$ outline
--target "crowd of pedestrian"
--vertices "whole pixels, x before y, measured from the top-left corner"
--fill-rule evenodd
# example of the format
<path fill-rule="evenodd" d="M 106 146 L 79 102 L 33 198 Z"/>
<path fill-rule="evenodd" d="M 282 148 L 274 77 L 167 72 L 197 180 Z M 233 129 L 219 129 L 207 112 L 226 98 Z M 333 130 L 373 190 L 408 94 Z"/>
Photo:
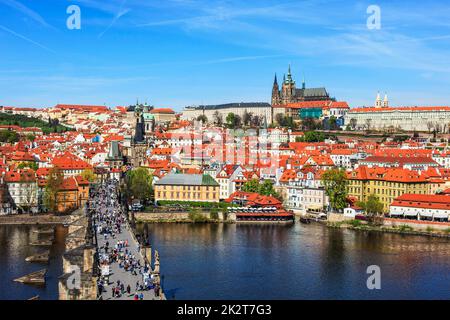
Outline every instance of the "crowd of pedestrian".
<path fill-rule="evenodd" d="M 111 292 L 110 299 L 129 298 L 135 300 L 143 300 L 145 297 L 145 291 L 153 290 L 156 297 L 159 297 L 160 291 L 160 287 L 154 285 L 150 267 L 142 257 L 139 251 L 140 247 L 138 243 L 134 249 L 130 246 L 129 239 L 124 237 L 124 229 L 129 228 L 123 211 L 119 201 L 117 181 L 110 181 L 98 187 L 92 194 L 91 210 L 93 209 L 92 217 L 96 228 L 97 236 L 103 238 L 102 242 L 99 241 L 98 256 L 99 265 L 101 272 L 101 276 L 98 282 L 98 287 L 103 299 L 108 291 L 107 287 L 111 286 L 109 290 Z M 111 266 L 116 264 L 119 270 L 123 270 L 125 276 L 121 279 L 111 282 Z M 133 281 L 133 288 L 131 285 L 130 281 Z"/>

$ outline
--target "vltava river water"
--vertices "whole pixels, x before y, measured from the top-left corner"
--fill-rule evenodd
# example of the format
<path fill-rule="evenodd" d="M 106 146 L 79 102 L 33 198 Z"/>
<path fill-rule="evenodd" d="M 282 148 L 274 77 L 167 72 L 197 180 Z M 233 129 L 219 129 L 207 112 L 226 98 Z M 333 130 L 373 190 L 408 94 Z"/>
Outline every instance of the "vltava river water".
<path fill-rule="evenodd" d="M 48 247 L 35 247 L 28 245 L 32 242 L 38 239 L 46 239 L 50 235 L 39 235 L 32 230 L 38 230 L 38 226 L 0 226 L 0 300 L 26 300 L 38 295 L 43 300 L 51 300 L 58 299 L 58 277 L 62 275 L 62 255 L 64 251 L 64 241 L 68 229 L 61 226 L 56 226 L 55 239 L 54 244 L 50 247 L 50 257 L 49 264 L 33 263 L 24 262 L 27 257 L 44 251 L 49 249 Z M 14 279 L 36 271 L 43 269 L 47 267 L 46 285 L 43 287 L 32 286 L 23 284 L 17 282 L 13 282 Z M 47 229 L 50 227 L 46 226 L 41 228 Z"/>
<path fill-rule="evenodd" d="M 445 239 L 331 229 L 316 224 L 306 225 L 298 224 L 288 226 L 276 225 L 220 225 L 198 224 L 148 224 L 151 241 L 160 253 L 164 287 L 168 298 L 175 299 L 450 299 L 450 241 Z M 51 259 L 48 266 L 26 263 L 25 258 L 43 249 L 28 246 L 37 236 L 31 231 L 37 227 L 14 226 L 0 226 L 0 299 L 27 299 L 37 295 L 44 299 L 58 299 L 57 281 L 62 272 L 62 257 L 66 228 L 57 227 L 55 244 L 51 247 Z M 44 289 L 13 282 L 13 279 L 38 270 L 48 267 L 47 283 Z M 366 270 L 369 265 L 378 265 L 381 269 L 381 290 L 368 290 L 366 284 L 368 276 Z"/>
<path fill-rule="evenodd" d="M 332 229 L 316 224 L 306 225 L 298 224 L 287 226 L 273 225 L 148 224 L 151 241 L 160 253 L 164 287 L 168 298 L 177 299 L 450 299 L 450 241 L 446 239 Z M 367 267 L 371 265 L 378 265 L 381 269 L 381 290 L 367 290 Z"/>

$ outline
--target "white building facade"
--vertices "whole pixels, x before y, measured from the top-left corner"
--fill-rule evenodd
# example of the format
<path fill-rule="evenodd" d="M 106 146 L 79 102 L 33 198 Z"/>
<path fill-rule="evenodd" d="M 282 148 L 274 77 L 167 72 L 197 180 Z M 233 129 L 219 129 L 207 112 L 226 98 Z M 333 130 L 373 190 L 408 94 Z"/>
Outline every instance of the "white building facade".
<path fill-rule="evenodd" d="M 183 110 L 182 114 L 181 119 L 190 121 L 195 120 L 202 115 L 206 116 L 209 122 L 214 122 L 216 113 L 220 115 L 224 123 L 226 122 L 226 118 L 230 112 L 241 117 L 241 120 L 245 113 L 251 113 L 253 117 L 254 115 L 266 120 L 269 125 L 272 121 L 272 108 L 270 104 L 266 103 L 231 103 L 229 104 L 217 105 L 197 106 L 193 106 L 187 107 Z"/>
<path fill-rule="evenodd" d="M 450 107 L 446 106 L 440 107 L 402 107 L 394 108 L 390 107 L 368 108 L 358 108 L 352 109 L 345 115 L 345 123 L 355 123 L 356 130 L 364 130 L 368 128 L 374 130 L 387 130 L 390 128 L 401 129 L 407 131 L 414 131 L 427 132 L 436 129 L 441 132 L 449 132 L 450 126 Z"/>

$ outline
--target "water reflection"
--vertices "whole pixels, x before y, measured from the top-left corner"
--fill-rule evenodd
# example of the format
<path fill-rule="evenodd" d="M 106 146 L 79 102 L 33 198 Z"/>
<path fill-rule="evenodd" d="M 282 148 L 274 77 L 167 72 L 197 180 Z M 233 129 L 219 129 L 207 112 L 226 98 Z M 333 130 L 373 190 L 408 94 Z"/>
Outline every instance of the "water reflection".
<path fill-rule="evenodd" d="M 450 242 L 446 239 L 404 236 L 393 234 L 332 229 L 317 225 L 267 225 L 149 224 L 149 230 L 152 244 L 160 251 L 166 290 L 175 293 L 175 299 L 376 299 L 449 299 Z M 382 268 L 382 291 L 371 291 L 366 288 L 367 267 L 374 264 Z"/>
<path fill-rule="evenodd" d="M 42 299 L 58 299 L 57 284 L 58 278 L 62 273 L 62 260 L 61 256 L 64 251 L 64 242 L 68 229 L 61 226 L 56 227 L 54 235 L 54 243 L 50 248 L 50 257 L 49 264 L 33 263 L 29 263 L 25 262 L 25 258 L 45 251 L 49 247 L 38 247 L 28 245 L 32 242 L 38 240 L 44 240 L 53 235 L 41 234 L 33 232 L 39 228 L 36 226 L 0 226 L 0 288 L 0 300 L 24 300 L 38 295 Z M 13 281 L 14 279 L 35 271 L 41 270 L 47 267 L 46 286 L 39 287 L 21 284 Z"/>

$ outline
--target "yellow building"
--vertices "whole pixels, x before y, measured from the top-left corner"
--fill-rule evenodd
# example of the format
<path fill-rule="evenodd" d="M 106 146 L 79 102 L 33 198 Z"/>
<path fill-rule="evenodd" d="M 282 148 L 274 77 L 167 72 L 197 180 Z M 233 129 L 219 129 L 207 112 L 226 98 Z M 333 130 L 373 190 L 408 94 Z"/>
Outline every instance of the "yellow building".
<path fill-rule="evenodd" d="M 208 202 L 219 202 L 219 185 L 210 175 L 194 174 L 180 174 L 172 173 L 165 176 L 160 180 L 155 183 L 154 187 L 155 197 L 155 201 L 185 201 Z"/>
<path fill-rule="evenodd" d="M 149 112 L 154 116 L 154 118 L 157 123 L 166 122 L 171 122 L 175 120 L 176 118 L 175 112 L 172 109 L 168 108 L 157 108 L 159 109 L 154 109 Z"/>
<path fill-rule="evenodd" d="M 370 168 L 362 166 L 351 172 L 347 173 L 348 181 L 347 189 L 349 196 L 363 202 L 367 201 L 370 195 L 376 195 L 383 204 L 385 212 L 389 212 L 389 207 L 394 199 L 404 194 L 432 194 L 435 187 L 435 183 L 428 181 L 426 176 L 415 171 L 399 168 L 382 168 L 380 167 Z"/>

